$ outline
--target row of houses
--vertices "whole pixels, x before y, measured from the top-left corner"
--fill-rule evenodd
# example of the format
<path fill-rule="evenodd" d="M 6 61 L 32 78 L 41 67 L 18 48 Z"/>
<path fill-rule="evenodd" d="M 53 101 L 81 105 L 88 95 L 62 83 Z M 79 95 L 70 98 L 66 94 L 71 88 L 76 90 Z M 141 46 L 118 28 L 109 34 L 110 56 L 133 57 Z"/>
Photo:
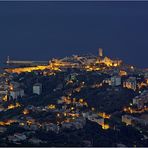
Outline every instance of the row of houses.
<path fill-rule="evenodd" d="M 8 98 L 16 99 L 20 97 L 24 97 L 25 96 L 24 89 L 22 88 L 20 83 L 12 81 L 10 84 L 4 84 L 4 85 L 3 89 L 0 89 L 0 95 L 2 96 L 7 95 L 10 97 Z M 41 95 L 42 91 L 42 84 L 40 83 L 36 83 L 33 85 L 32 92 L 34 94 Z"/>
<path fill-rule="evenodd" d="M 121 85 L 126 88 L 131 89 L 135 91 L 137 88 L 137 82 L 136 77 L 130 77 L 127 79 L 122 81 L 122 80 L 121 76 L 116 75 L 118 76 L 113 76 L 109 78 L 104 80 L 103 82 L 106 83 L 111 86 L 121 86 Z"/>
<path fill-rule="evenodd" d="M 143 91 L 140 95 L 133 98 L 133 104 L 135 105 L 140 109 L 142 109 L 145 105 L 146 104 L 148 103 L 148 91 L 144 90 L 146 91 Z"/>
<path fill-rule="evenodd" d="M 148 125 L 148 121 L 146 120 L 141 119 L 137 117 L 134 117 L 130 115 L 123 115 L 122 118 L 122 122 L 126 124 L 127 125 L 131 125 L 140 124 L 146 126 Z"/>

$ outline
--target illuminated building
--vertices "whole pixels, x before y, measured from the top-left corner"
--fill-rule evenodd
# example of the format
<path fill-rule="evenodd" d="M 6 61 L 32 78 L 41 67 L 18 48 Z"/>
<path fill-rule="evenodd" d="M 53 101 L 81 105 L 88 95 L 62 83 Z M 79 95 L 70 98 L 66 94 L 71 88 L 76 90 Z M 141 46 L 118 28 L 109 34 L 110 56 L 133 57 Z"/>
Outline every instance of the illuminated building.
<path fill-rule="evenodd" d="M 107 124 L 103 124 L 102 127 L 102 129 L 106 130 L 110 128 L 111 127 Z"/>
<path fill-rule="evenodd" d="M 142 92 L 140 96 L 137 96 L 133 98 L 133 103 L 135 106 L 136 104 L 138 108 L 143 108 L 144 106 L 144 104 L 148 103 L 148 92 L 147 91 L 143 91 L 145 92 Z"/>
<path fill-rule="evenodd" d="M 23 114 L 25 115 L 29 114 L 29 110 L 25 109 L 24 108 Z"/>
<path fill-rule="evenodd" d="M 11 83 L 10 81 L 9 89 L 12 90 L 16 89 L 20 87 L 20 84 L 18 82 L 12 81 Z"/>
<path fill-rule="evenodd" d="M 47 108 L 52 109 L 56 109 L 56 106 L 52 104 L 51 104 L 47 106 L 49 107 Z"/>
<path fill-rule="evenodd" d="M 41 83 L 37 83 L 33 85 L 33 93 L 39 95 L 42 93 L 42 84 Z"/>
<path fill-rule="evenodd" d="M 24 95 L 24 90 L 19 88 L 11 90 L 10 91 L 10 95 L 13 99 L 17 99 L 19 97 L 23 97 Z"/>
<path fill-rule="evenodd" d="M 98 115 L 103 118 L 105 119 L 109 119 L 111 115 L 107 114 L 104 112 L 99 112 Z"/>
<path fill-rule="evenodd" d="M 103 49 L 101 48 L 99 48 L 99 57 L 103 57 Z"/>
<path fill-rule="evenodd" d="M 138 88 L 140 89 L 144 87 L 147 87 L 148 86 L 147 82 L 139 82 L 137 85 Z"/>
<path fill-rule="evenodd" d="M 7 131 L 7 128 L 3 127 L 0 127 L 0 133 L 3 133 Z"/>
<path fill-rule="evenodd" d="M 111 85 L 113 86 L 117 86 L 121 85 L 121 77 L 119 76 L 115 76 L 111 77 Z"/>
<path fill-rule="evenodd" d="M 123 83 L 123 87 L 125 87 L 129 89 L 133 89 L 135 91 L 137 87 L 136 77 L 135 79 L 135 77 L 131 77 L 129 78 L 125 81 Z"/>
<path fill-rule="evenodd" d="M 11 82 L 10 83 L 8 88 L 10 97 L 14 98 L 12 99 L 17 99 L 19 97 L 23 97 L 24 95 L 24 90 L 20 88 L 20 83 L 13 81 Z"/>
<path fill-rule="evenodd" d="M 121 66 L 119 65 L 123 62 L 120 60 L 111 60 L 110 58 L 106 57 L 102 58 L 104 59 L 99 60 L 100 65 L 101 63 L 107 65 L 109 67 L 114 67 Z"/>
<path fill-rule="evenodd" d="M 16 104 L 10 104 L 8 107 L 8 109 L 14 109 L 22 106 L 17 102 Z"/>
<path fill-rule="evenodd" d="M 126 125 L 130 125 L 139 124 L 146 126 L 148 125 L 148 121 L 146 120 L 140 119 L 140 118 L 128 115 L 123 115 L 122 118 L 122 122 L 126 123 Z"/>
<path fill-rule="evenodd" d="M 126 125 L 133 125 L 133 118 L 132 120 L 131 116 L 127 115 L 123 115 L 122 118 L 122 122 L 126 123 Z"/>
<path fill-rule="evenodd" d="M 123 70 L 120 70 L 119 75 L 122 76 L 126 76 L 127 74 L 127 72 Z"/>

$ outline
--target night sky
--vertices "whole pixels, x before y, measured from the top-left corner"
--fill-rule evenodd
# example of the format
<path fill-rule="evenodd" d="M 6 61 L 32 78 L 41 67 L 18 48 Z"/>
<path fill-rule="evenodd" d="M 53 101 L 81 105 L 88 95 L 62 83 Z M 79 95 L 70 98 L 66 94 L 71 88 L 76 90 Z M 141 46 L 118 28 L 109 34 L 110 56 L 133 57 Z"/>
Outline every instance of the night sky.
<path fill-rule="evenodd" d="M 47 60 L 56 57 L 63 57 L 74 54 L 79 54 L 92 53 L 97 55 L 97 50 L 100 46 L 103 48 L 106 55 L 112 57 L 116 57 L 121 59 L 127 63 L 135 65 L 142 68 L 148 67 L 148 2 L 0 2 L 0 61 L 3 62 L 8 55 L 14 59 L 23 60 Z"/>

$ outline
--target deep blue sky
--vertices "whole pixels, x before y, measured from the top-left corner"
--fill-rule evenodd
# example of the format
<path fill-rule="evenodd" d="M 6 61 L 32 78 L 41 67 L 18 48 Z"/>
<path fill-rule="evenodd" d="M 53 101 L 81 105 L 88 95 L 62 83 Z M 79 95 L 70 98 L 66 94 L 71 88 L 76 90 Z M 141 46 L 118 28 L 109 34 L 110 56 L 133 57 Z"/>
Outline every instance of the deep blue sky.
<path fill-rule="evenodd" d="M 123 60 L 127 63 L 136 65 L 140 67 L 148 67 L 148 2 L 0 2 L 0 61 L 3 61 L 7 55 L 15 59 L 30 60 L 47 60 L 53 57 L 62 57 L 69 55 L 80 53 L 90 53 L 97 54 L 97 50 L 100 46 L 105 50 L 105 54 L 112 57 L 117 57 Z"/>

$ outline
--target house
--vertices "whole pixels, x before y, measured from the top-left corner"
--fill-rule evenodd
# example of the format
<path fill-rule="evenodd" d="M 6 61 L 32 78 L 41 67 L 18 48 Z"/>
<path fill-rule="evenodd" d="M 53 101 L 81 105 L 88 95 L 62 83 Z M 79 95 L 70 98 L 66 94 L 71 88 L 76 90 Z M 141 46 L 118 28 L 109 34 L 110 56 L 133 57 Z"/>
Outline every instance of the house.
<path fill-rule="evenodd" d="M 43 141 L 39 139 L 32 137 L 34 138 L 32 138 L 27 141 L 33 144 L 37 144 L 37 145 L 43 142 Z"/>
<path fill-rule="evenodd" d="M 12 142 L 16 142 L 23 141 L 27 139 L 26 135 L 22 133 L 16 133 L 12 136 L 8 136 L 8 140 Z"/>
<path fill-rule="evenodd" d="M 7 128 L 5 127 L 0 126 L 0 133 L 3 133 L 7 131 Z"/>
<path fill-rule="evenodd" d="M 42 91 L 42 84 L 40 83 L 35 83 L 33 86 L 33 93 L 39 95 L 41 95 Z"/>
<path fill-rule="evenodd" d="M 129 78 L 123 82 L 123 87 L 125 87 L 129 89 L 133 89 L 135 91 L 137 88 L 137 84 L 136 77 L 131 77 Z"/>
<path fill-rule="evenodd" d="M 128 115 L 123 115 L 122 118 L 122 122 L 123 122 L 127 125 L 133 125 L 134 121 L 132 117 Z"/>
<path fill-rule="evenodd" d="M 120 86 L 121 84 L 121 77 L 119 76 L 115 76 L 111 77 L 111 85 L 114 86 Z"/>
<path fill-rule="evenodd" d="M 10 95 L 13 99 L 17 99 L 19 97 L 23 97 L 24 95 L 24 90 L 20 88 L 16 88 L 10 91 Z"/>

